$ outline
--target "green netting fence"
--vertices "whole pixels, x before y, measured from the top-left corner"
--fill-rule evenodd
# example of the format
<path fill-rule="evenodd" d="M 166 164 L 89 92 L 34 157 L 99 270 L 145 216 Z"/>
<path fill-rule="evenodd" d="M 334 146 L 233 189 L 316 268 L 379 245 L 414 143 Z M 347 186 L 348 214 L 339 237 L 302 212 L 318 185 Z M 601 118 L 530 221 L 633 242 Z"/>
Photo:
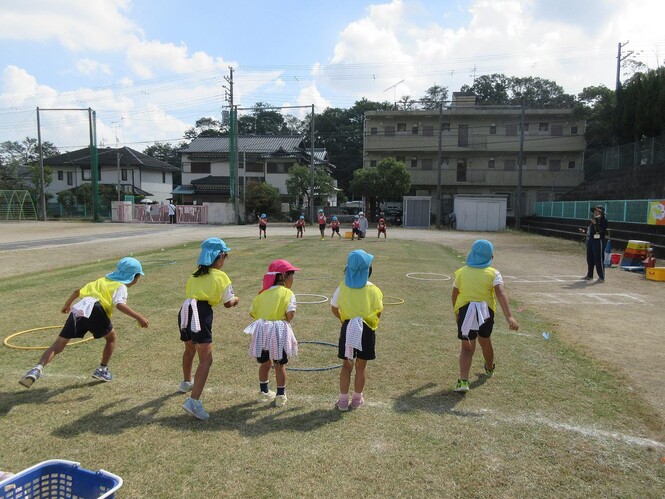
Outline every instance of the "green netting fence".
<path fill-rule="evenodd" d="M 36 221 L 38 219 L 37 214 L 32 198 L 27 190 L 0 190 L 0 221 L 23 221 L 32 220 Z"/>
<path fill-rule="evenodd" d="M 589 217 L 591 208 L 599 204 L 605 206 L 606 210 L 606 218 L 611 221 L 620 222 L 644 224 L 649 223 L 649 216 L 652 203 L 660 203 L 662 200 L 601 200 L 579 201 L 565 201 L 537 202 L 535 208 L 537 216 L 570 219 L 585 219 Z"/>

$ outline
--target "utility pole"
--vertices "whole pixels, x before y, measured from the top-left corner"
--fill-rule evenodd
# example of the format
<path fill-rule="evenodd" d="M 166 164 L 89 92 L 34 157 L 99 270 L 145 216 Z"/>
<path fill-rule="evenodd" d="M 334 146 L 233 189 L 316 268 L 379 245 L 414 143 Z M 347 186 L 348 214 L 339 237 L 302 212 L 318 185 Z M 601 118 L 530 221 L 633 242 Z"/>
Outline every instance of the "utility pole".
<path fill-rule="evenodd" d="M 438 125 L 438 140 L 437 163 L 438 167 L 437 172 L 437 183 L 436 198 L 437 202 L 436 223 L 437 228 L 441 228 L 441 218 L 442 202 L 441 195 L 442 159 L 442 115 L 443 101 L 439 102 Z"/>
<path fill-rule="evenodd" d="M 310 133 L 311 147 L 310 168 L 311 172 L 310 179 L 310 220 L 313 225 L 315 219 L 314 194 L 314 126 L 315 122 L 314 109 L 314 103 L 311 106 L 311 126 Z"/>
<path fill-rule="evenodd" d="M 230 75 L 224 78 L 229 85 L 228 90 L 228 95 L 230 111 L 229 148 L 229 159 L 230 173 L 229 177 L 230 193 L 234 208 L 234 216 L 237 225 L 239 222 L 239 208 L 237 188 L 238 173 L 236 148 L 237 144 L 236 139 L 236 129 L 237 109 L 234 105 L 233 84 L 233 68 L 229 66 Z"/>
<path fill-rule="evenodd" d="M 96 111 L 94 111 L 90 108 L 88 108 L 90 135 L 91 166 L 93 205 L 93 222 L 100 222 L 99 205 L 100 205 L 99 188 L 99 178 L 98 155 L 96 140 Z"/>
<path fill-rule="evenodd" d="M 521 108 L 520 129 L 520 141 L 518 159 L 518 172 L 516 196 L 515 209 L 515 225 L 516 229 L 520 229 L 521 227 L 522 205 L 521 207 L 522 187 L 523 159 L 524 138 L 525 118 L 525 108 L 523 104 Z"/>
<path fill-rule="evenodd" d="M 40 111 L 38 106 L 37 108 L 37 117 L 38 147 L 39 155 L 40 177 L 40 203 L 42 218 L 43 222 L 47 220 L 46 206 L 45 185 L 44 167 L 43 160 L 43 151 L 41 139 L 40 122 Z"/>
<path fill-rule="evenodd" d="M 618 42 L 616 75 L 615 90 L 615 101 L 616 105 L 615 114 L 615 122 L 614 145 L 618 145 L 619 131 L 619 126 L 618 124 L 622 107 L 622 90 L 620 78 L 621 65 L 622 61 L 631 56 L 635 52 L 631 51 L 622 56 L 622 48 L 630 42 L 628 40 L 624 43 Z"/>

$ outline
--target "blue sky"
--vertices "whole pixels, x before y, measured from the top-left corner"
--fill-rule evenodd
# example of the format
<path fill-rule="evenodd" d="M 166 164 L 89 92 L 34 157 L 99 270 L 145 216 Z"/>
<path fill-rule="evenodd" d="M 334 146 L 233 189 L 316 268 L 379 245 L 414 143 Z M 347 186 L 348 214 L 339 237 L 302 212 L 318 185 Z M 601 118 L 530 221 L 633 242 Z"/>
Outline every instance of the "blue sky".
<path fill-rule="evenodd" d="M 0 135 L 0 142 L 36 136 L 36 108 L 93 108 L 97 113 L 98 141 L 109 146 L 117 142 L 141 150 L 155 141 L 176 141 L 202 116 L 219 118 L 225 103 L 224 76 L 234 67 L 235 103 L 249 107 L 258 101 L 278 106 L 312 105 L 320 112 L 327 107 L 348 107 L 361 98 L 392 101 L 406 95 L 418 98 L 434 83 L 448 87 L 450 93 L 473 81 L 474 75 L 501 73 L 511 76 L 536 76 L 556 81 L 570 94 L 592 85 L 614 86 L 617 44 L 629 42 L 624 49 L 653 69 L 665 59 L 665 37 L 661 25 L 665 15 L 665 3 L 660 0 L 391 0 L 382 1 L 344 0 L 325 2 L 301 0 L 190 1 L 162 0 L 0 0 Z M 43 138 L 66 150 L 87 144 L 87 115 L 82 112 L 46 111 L 40 114 Z"/>

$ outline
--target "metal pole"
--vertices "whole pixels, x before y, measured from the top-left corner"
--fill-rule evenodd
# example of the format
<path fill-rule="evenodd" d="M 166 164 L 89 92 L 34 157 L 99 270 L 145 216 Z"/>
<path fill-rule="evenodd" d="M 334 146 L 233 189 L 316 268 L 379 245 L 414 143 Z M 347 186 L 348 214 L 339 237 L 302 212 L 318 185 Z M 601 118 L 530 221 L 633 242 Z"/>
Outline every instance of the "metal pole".
<path fill-rule="evenodd" d="M 96 113 L 90 108 L 88 108 L 90 132 L 91 169 L 92 181 L 93 222 L 100 222 L 99 209 L 99 189 L 98 174 L 99 176 L 98 159 L 96 141 Z"/>
<path fill-rule="evenodd" d="M 522 183 L 523 157 L 524 136 L 525 118 L 525 109 L 523 105 L 521 109 L 520 128 L 520 141 L 518 159 L 518 172 L 516 196 L 515 209 L 515 225 L 516 229 L 521 229 L 521 220 L 522 212 L 521 205 Z"/>
<path fill-rule="evenodd" d="M 42 214 L 42 220 L 45 221 L 47 220 L 46 206 L 45 185 L 44 167 L 43 160 L 43 151 L 41 138 L 40 123 L 40 118 L 39 107 L 37 107 L 37 122 L 39 162 L 40 172 L 40 202 Z"/>
<path fill-rule="evenodd" d="M 442 176 L 442 127 L 442 110 L 443 102 L 439 102 L 438 129 L 438 142 L 437 163 L 438 167 L 437 172 L 437 183 L 436 198 L 437 202 L 436 223 L 436 227 L 440 228 L 441 224 L 442 196 L 441 190 Z"/>
<path fill-rule="evenodd" d="M 118 147 L 118 144 L 116 144 L 117 167 L 117 191 L 118 201 L 121 201 L 121 182 L 120 163 L 120 155 Z"/>
<path fill-rule="evenodd" d="M 235 190 L 234 205 L 234 209 L 236 216 L 236 224 L 240 224 L 239 195 L 239 159 L 237 125 L 237 105 L 234 112 L 236 124 L 236 133 L 234 137 L 234 150 L 236 151 L 234 163 L 234 178 Z"/>
<path fill-rule="evenodd" d="M 315 218 L 314 199 L 314 126 L 315 122 L 314 109 L 314 103 L 311 106 L 311 128 L 310 132 L 311 148 L 310 168 L 311 172 L 310 181 L 310 222 L 314 223 Z"/>

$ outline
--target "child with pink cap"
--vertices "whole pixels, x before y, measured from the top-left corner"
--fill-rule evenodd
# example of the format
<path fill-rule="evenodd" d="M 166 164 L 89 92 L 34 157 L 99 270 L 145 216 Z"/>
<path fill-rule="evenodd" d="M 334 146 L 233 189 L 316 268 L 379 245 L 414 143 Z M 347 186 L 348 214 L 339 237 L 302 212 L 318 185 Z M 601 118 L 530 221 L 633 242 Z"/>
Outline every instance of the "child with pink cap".
<path fill-rule="evenodd" d="M 452 302 L 458 328 L 458 339 L 462 340 L 459 361 L 460 376 L 453 391 L 463 393 L 469 391 L 469 373 L 476 345 L 477 338 L 483 353 L 485 374 L 488 378 L 493 376 L 495 367 L 493 346 L 490 338 L 493 328 L 497 300 L 498 300 L 510 329 L 517 331 L 519 326 L 512 314 L 502 277 L 499 271 L 491 267 L 494 249 L 491 242 L 483 239 L 474 242 L 466 260 L 466 265 L 456 271 L 453 285 Z"/>
<path fill-rule="evenodd" d="M 344 280 L 335 291 L 331 300 L 331 311 L 342 323 L 338 345 L 338 357 L 343 360 L 340 376 L 340 393 L 336 406 L 341 411 L 347 411 L 349 407 L 349 392 L 352 372 L 355 364 L 354 390 L 350 404 L 351 408 L 360 408 L 364 403 L 363 391 L 365 384 L 367 362 L 376 358 L 375 352 L 376 332 L 383 307 L 383 295 L 380 289 L 369 281 L 374 256 L 362 250 L 354 250 L 348 256 Z"/>
<path fill-rule="evenodd" d="M 206 420 L 210 417 L 203 407 L 200 398 L 207 379 L 212 362 L 212 339 L 213 307 L 222 301 L 226 309 L 237 306 L 239 298 L 235 296 L 229 277 L 221 269 L 225 262 L 230 249 L 221 238 L 210 238 L 203 241 L 197 263 L 199 268 L 187 279 L 185 293 L 186 297 L 178 316 L 180 338 L 185 347 L 182 359 L 183 380 L 180 384 L 178 390 L 183 393 L 192 392 L 181 406 L 185 411 L 198 419 Z M 198 354 L 199 363 L 192 382 L 192 369 L 194 358 Z"/>
<path fill-rule="evenodd" d="M 262 288 L 250 307 L 250 315 L 254 320 L 243 332 L 252 335 L 248 354 L 259 362 L 259 380 L 260 390 L 257 402 L 268 403 L 274 400 L 277 407 L 283 407 L 287 404 L 286 387 L 286 366 L 289 356 L 297 355 L 298 345 L 291 327 L 291 322 L 295 314 L 297 304 L 294 293 L 291 289 L 295 271 L 301 270 L 285 260 L 279 259 L 272 262 L 264 275 Z M 272 364 L 274 366 L 277 385 L 277 392 L 269 390 L 269 375 Z"/>
<path fill-rule="evenodd" d="M 66 322 L 54 343 L 43 352 L 38 364 L 20 379 L 19 383 L 28 389 L 34 382 L 41 377 L 44 367 L 53 360 L 56 355 L 61 353 L 71 339 L 83 338 L 89 330 L 95 339 L 104 338 L 106 343 L 102 355 L 100 366 L 93 372 L 92 377 L 101 381 L 111 381 L 112 377 L 108 366 L 116 344 L 116 333 L 111 319 L 114 308 L 135 319 L 142 328 L 148 327 L 148 320 L 127 305 L 128 288 L 134 285 L 143 274 L 141 263 L 133 257 L 125 257 L 118 262 L 116 270 L 88 284 L 72 293 L 62 308 L 62 312 L 68 315 Z M 82 299 L 74 303 L 77 298 Z"/>

